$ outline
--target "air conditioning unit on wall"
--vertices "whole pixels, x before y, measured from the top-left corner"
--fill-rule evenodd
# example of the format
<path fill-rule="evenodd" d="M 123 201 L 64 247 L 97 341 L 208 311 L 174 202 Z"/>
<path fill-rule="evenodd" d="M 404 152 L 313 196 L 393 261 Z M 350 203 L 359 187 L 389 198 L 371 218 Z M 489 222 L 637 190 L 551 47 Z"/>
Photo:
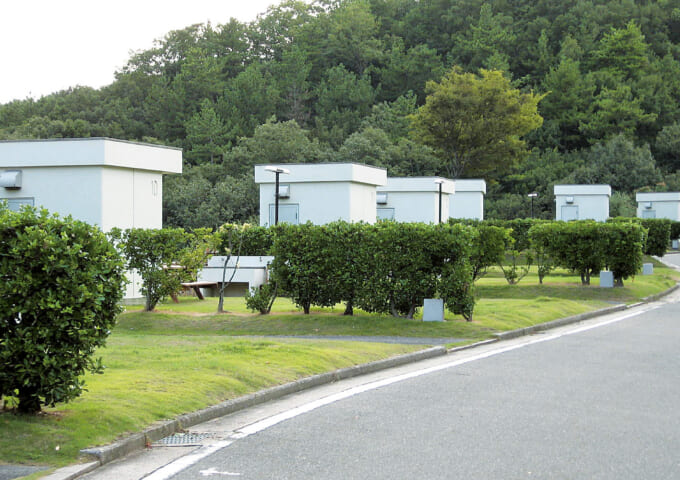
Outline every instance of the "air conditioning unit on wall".
<path fill-rule="evenodd" d="M 21 170 L 6 170 L 0 173 L 0 187 L 3 187 L 7 189 L 20 189 L 21 187 L 22 174 Z"/>

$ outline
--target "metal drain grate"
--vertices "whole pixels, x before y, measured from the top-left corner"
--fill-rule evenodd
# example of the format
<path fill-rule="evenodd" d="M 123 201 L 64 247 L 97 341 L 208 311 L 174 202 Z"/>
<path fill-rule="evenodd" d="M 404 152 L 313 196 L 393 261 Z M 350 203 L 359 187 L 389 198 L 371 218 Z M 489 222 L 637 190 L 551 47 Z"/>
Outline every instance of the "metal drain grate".
<path fill-rule="evenodd" d="M 209 433 L 176 433 L 174 434 L 154 442 L 154 445 L 165 446 L 187 446 L 202 445 L 203 440 L 215 438 L 215 434 Z"/>

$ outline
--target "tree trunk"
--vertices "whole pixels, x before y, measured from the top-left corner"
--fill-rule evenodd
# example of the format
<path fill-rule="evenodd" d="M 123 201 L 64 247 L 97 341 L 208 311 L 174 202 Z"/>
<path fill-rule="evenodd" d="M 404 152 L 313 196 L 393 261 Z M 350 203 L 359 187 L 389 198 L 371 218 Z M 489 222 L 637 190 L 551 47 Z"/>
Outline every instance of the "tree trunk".
<path fill-rule="evenodd" d="M 346 307 L 344 312 L 343 315 L 350 316 L 354 315 L 353 314 L 353 304 L 351 300 L 346 303 Z"/>
<path fill-rule="evenodd" d="M 413 319 L 414 313 L 415 315 L 416 305 L 414 304 L 413 303 L 410 307 L 407 315 L 406 318 L 411 319 Z"/>
<path fill-rule="evenodd" d="M 389 306 L 391 315 L 394 317 L 395 317 L 399 318 L 400 316 L 396 309 L 394 301 L 391 295 L 390 297 Z"/>
<path fill-rule="evenodd" d="M 27 391 L 25 388 L 21 390 L 20 389 L 18 397 L 19 402 L 17 408 L 18 412 L 24 414 L 34 414 L 41 411 L 41 405 L 39 395 L 34 391 L 32 389 Z"/>

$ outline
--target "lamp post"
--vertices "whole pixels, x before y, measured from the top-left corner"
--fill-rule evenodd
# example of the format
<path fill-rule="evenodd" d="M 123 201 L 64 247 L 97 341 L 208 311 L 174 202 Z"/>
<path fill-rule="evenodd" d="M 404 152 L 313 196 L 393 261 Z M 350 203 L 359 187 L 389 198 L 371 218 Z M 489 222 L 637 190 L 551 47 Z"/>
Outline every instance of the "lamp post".
<path fill-rule="evenodd" d="M 279 179 L 281 173 L 285 174 L 289 174 L 290 172 L 289 170 L 284 168 L 271 166 L 268 166 L 263 169 L 275 173 L 275 225 L 278 225 L 279 213 L 279 188 L 280 184 Z"/>
<path fill-rule="evenodd" d="M 445 181 L 441 179 L 437 179 L 433 182 L 438 185 L 438 196 L 439 206 L 438 223 L 441 224 L 442 220 L 442 186 L 444 182 Z"/>
<path fill-rule="evenodd" d="M 534 216 L 534 197 L 535 199 L 538 195 L 538 193 L 534 192 L 530 193 L 528 195 L 531 199 L 531 217 L 533 220 Z"/>

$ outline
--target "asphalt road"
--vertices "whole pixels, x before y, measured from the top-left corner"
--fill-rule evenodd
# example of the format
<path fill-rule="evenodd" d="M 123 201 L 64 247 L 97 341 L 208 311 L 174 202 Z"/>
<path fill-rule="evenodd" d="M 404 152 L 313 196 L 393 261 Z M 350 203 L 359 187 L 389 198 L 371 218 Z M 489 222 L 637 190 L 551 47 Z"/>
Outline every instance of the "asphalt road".
<path fill-rule="evenodd" d="M 177 479 L 217 478 L 262 479 L 563 479 L 680 479 L 680 305 L 672 302 L 625 320 L 576 333 L 549 333 L 538 335 L 505 351 L 487 354 L 460 364 L 436 369 L 432 372 L 353 395 L 276 424 L 239 439 L 170 478 Z"/>

